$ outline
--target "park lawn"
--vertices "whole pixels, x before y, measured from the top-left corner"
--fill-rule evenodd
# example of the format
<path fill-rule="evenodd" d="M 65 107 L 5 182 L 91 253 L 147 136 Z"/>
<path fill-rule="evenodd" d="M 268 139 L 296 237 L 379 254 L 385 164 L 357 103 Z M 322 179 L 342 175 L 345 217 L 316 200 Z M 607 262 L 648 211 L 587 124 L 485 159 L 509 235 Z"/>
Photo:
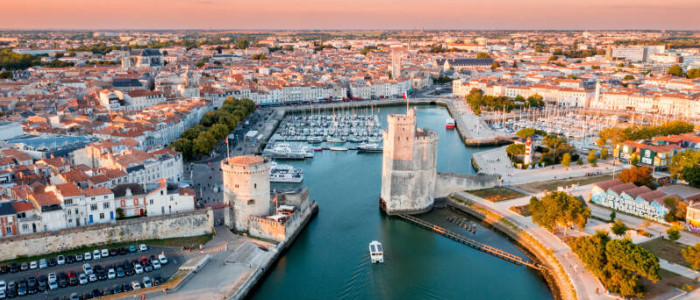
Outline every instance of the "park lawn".
<path fill-rule="evenodd" d="M 655 297 L 663 295 L 665 293 L 670 291 L 675 288 L 688 291 L 692 285 L 692 289 L 698 288 L 700 285 L 696 281 L 663 269 L 660 269 L 659 273 L 662 278 L 659 282 L 654 283 L 645 278 L 640 278 L 639 283 L 645 287 L 644 299 L 651 299 Z"/>
<path fill-rule="evenodd" d="M 639 244 L 641 246 L 645 249 L 649 251 L 658 257 L 666 260 L 675 264 L 684 266 L 689 267 L 689 266 L 683 257 L 681 250 L 688 247 L 686 245 L 661 238 L 658 238 L 653 240 Z"/>
<path fill-rule="evenodd" d="M 14 263 L 20 264 L 24 262 L 38 261 L 43 258 L 46 259 L 55 258 L 59 255 L 70 255 L 81 254 L 89 251 L 114 248 L 126 247 L 133 245 L 145 244 L 150 246 L 163 247 L 175 247 L 179 248 L 185 246 L 197 247 L 200 244 L 204 244 L 213 238 L 213 234 L 210 234 L 197 236 L 165 239 L 147 240 L 134 241 L 130 242 L 115 243 L 99 245 L 87 245 L 82 247 L 64 251 L 46 254 L 30 257 L 19 257 L 15 259 L 0 262 L 0 264 L 7 265 Z"/>
<path fill-rule="evenodd" d="M 513 206 L 509 208 L 510 210 L 515 212 L 525 217 L 527 217 L 531 216 L 531 212 L 529 209 L 529 204 L 525 204 L 527 205 L 517 206 Z"/>
<path fill-rule="evenodd" d="M 612 178 L 610 175 L 599 175 L 597 176 L 589 176 L 577 177 L 568 179 L 564 179 L 541 181 L 524 184 L 517 185 L 515 186 L 519 188 L 528 192 L 535 193 L 539 193 L 545 191 L 556 191 L 558 186 L 570 186 L 573 184 L 581 185 L 585 185 L 604 181 L 609 180 Z"/>
<path fill-rule="evenodd" d="M 504 187 L 494 187 L 492 188 L 483 189 L 477 190 L 467 191 L 467 192 L 479 197 L 480 197 L 492 202 L 498 202 L 518 198 L 526 196 L 526 194 Z"/>

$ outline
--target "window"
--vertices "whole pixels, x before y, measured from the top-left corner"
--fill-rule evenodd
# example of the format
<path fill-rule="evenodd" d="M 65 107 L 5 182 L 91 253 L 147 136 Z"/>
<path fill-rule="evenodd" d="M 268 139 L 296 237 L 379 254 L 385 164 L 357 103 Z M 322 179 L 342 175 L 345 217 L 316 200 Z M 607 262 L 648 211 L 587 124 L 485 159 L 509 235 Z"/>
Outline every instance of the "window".
<path fill-rule="evenodd" d="M 79 211 L 76 207 L 75 212 L 75 214 L 78 215 L 79 213 Z"/>
<path fill-rule="evenodd" d="M 152 199 L 149 200 L 151 205 L 155 204 L 154 203 L 154 200 Z"/>
<path fill-rule="evenodd" d="M 72 199 L 67 199 L 65 200 L 64 201 L 65 205 L 72 205 Z"/>
<path fill-rule="evenodd" d="M 104 199 L 108 199 L 109 198 L 107 194 L 106 196 L 105 194 Z"/>
<path fill-rule="evenodd" d="M 91 197 L 91 201 L 95 201 L 95 197 Z"/>
<path fill-rule="evenodd" d="M 110 207 L 110 203 L 106 202 L 104 203 L 103 204 L 103 208 L 105 209 L 109 209 Z"/>
<path fill-rule="evenodd" d="M 29 228 L 28 224 L 23 224 L 22 227 L 23 230 L 28 230 Z"/>
<path fill-rule="evenodd" d="M 257 188 L 257 184 L 255 182 L 254 187 L 255 188 Z"/>
<path fill-rule="evenodd" d="M 6 227 L 6 235 L 11 235 L 12 233 L 12 227 L 8 227 L 10 226 Z"/>
<path fill-rule="evenodd" d="M 255 200 L 253 199 L 249 199 L 251 200 L 248 200 L 247 204 L 250 205 L 254 205 L 255 204 Z"/>
<path fill-rule="evenodd" d="M 103 220 L 105 216 L 104 213 L 100 213 L 99 216 L 100 220 Z"/>
<path fill-rule="evenodd" d="M 93 211 L 97 210 L 97 206 L 96 204 L 92 204 L 90 207 L 91 211 Z"/>
<path fill-rule="evenodd" d="M 71 214 L 71 210 L 67 210 L 67 215 L 70 216 Z"/>
<path fill-rule="evenodd" d="M 238 188 L 240 186 L 237 184 L 235 184 L 235 188 Z"/>

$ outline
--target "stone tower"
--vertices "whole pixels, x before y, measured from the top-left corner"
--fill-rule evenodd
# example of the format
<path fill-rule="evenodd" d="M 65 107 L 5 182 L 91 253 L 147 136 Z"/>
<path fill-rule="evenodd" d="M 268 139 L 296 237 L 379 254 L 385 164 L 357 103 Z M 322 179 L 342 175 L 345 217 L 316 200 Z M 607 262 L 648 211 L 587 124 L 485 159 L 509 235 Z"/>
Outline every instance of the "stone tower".
<path fill-rule="evenodd" d="M 262 157 L 253 155 L 246 155 L 226 159 L 222 161 L 221 166 L 223 174 L 224 191 L 224 202 L 227 206 L 224 215 L 226 225 L 238 231 L 248 231 L 248 221 L 250 216 L 268 216 L 271 212 L 270 185 L 269 172 L 270 174 L 270 162 Z"/>
<path fill-rule="evenodd" d="M 436 181 L 436 162 L 438 133 L 427 129 L 416 129 L 416 122 L 415 109 L 410 109 L 406 115 L 396 114 L 388 116 L 388 128 L 383 132 L 384 142 L 383 148 L 382 185 L 380 199 L 380 206 L 387 214 L 412 213 L 420 213 L 430 210 L 434 202 L 434 193 Z"/>

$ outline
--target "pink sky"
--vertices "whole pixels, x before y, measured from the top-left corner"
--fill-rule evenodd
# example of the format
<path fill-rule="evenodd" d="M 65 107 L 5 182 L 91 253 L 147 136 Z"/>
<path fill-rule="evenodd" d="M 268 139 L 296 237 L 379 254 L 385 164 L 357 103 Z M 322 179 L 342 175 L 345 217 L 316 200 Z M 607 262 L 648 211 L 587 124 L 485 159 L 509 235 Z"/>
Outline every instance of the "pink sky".
<path fill-rule="evenodd" d="M 0 0 L 0 28 L 5 29 L 417 29 L 421 27 L 428 29 L 682 29 L 700 30 L 700 19 L 696 16 L 700 9 L 700 1 L 696 0 L 495 0 L 272 0 L 24 0 L 18 1 Z"/>

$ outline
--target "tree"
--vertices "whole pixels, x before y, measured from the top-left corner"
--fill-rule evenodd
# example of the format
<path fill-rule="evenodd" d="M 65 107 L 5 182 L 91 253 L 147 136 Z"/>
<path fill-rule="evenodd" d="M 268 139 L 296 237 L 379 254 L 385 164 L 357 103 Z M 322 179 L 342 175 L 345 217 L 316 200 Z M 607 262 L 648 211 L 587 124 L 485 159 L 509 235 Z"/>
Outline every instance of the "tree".
<path fill-rule="evenodd" d="M 667 228 L 668 239 L 675 242 L 676 241 L 680 238 L 680 231 L 678 227 L 676 226 L 671 226 L 668 230 Z"/>
<path fill-rule="evenodd" d="M 687 150 L 683 153 L 679 153 L 674 156 L 670 165 L 669 166 L 669 170 L 671 174 L 687 182 L 694 187 L 700 187 L 700 151 Z"/>
<path fill-rule="evenodd" d="M 514 61 L 512 65 L 512 68 L 517 68 L 518 66 L 516 61 Z"/>
<path fill-rule="evenodd" d="M 631 75 L 627 75 L 622 79 L 625 80 L 635 80 L 635 77 Z"/>
<path fill-rule="evenodd" d="M 595 150 L 590 150 L 587 159 L 586 159 L 588 163 L 589 163 L 594 167 L 598 166 L 597 165 L 597 156 Z"/>
<path fill-rule="evenodd" d="M 238 39 L 236 43 L 236 48 L 239 49 L 247 49 L 249 46 L 249 41 L 246 39 Z"/>
<path fill-rule="evenodd" d="M 669 208 L 669 212 L 664 216 L 664 220 L 670 223 L 680 221 L 685 221 L 685 216 L 686 218 L 688 204 L 681 200 L 676 197 L 671 196 L 663 199 L 664 204 Z"/>
<path fill-rule="evenodd" d="M 561 165 L 567 168 L 570 167 L 572 159 L 570 154 L 567 152 L 568 153 L 564 153 L 564 155 L 562 156 Z"/>
<path fill-rule="evenodd" d="M 530 128 L 523 128 L 516 132 L 516 134 L 519 138 L 524 139 L 534 136 L 536 133 L 536 129 Z"/>
<path fill-rule="evenodd" d="M 614 211 L 613 210 L 610 214 L 610 220 L 612 223 L 615 219 L 616 217 L 616 212 Z"/>
<path fill-rule="evenodd" d="M 634 154 L 631 156 L 630 165 L 635 166 L 639 164 L 639 156 L 635 154 Z"/>
<path fill-rule="evenodd" d="M 501 67 L 499 63 L 498 62 L 494 62 L 491 66 L 491 69 L 492 71 L 496 69 Z"/>
<path fill-rule="evenodd" d="M 536 197 L 530 198 L 530 210 L 532 213 L 533 222 L 547 229 L 552 230 L 557 226 L 564 226 L 566 236 L 566 229 L 575 224 L 580 229 L 584 228 L 590 215 L 590 210 L 583 201 L 564 192 L 550 192 L 540 200 Z"/>
<path fill-rule="evenodd" d="M 185 158 L 191 158 L 193 154 L 193 145 L 192 140 L 185 138 L 181 138 L 171 143 L 170 148 L 175 150 L 181 152 Z"/>
<path fill-rule="evenodd" d="M 601 155 L 600 153 L 601 159 L 606 160 L 609 156 L 608 148 L 606 147 L 602 147 L 601 150 Z"/>
<path fill-rule="evenodd" d="M 550 62 L 558 60 L 560 58 L 556 55 L 552 55 L 549 59 Z"/>
<path fill-rule="evenodd" d="M 651 174 L 652 174 L 652 170 L 647 167 L 637 167 L 633 166 L 633 167 L 624 170 L 618 175 L 618 179 L 623 182 L 627 183 L 631 182 L 639 186 L 643 185 L 653 189 L 655 188 Z"/>
<path fill-rule="evenodd" d="M 667 74 L 679 77 L 683 77 L 684 75 L 684 73 L 682 67 L 678 65 L 673 65 L 668 69 Z"/>
<path fill-rule="evenodd" d="M 579 158 L 577 161 L 577 165 L 581 166 L 584 165 L 584 162 L 582 158 Z"/>
<path fill-rule="evenodd" d="M 477 59 L 481 59 L 490 58 L 490 56 L 486 53 L 482 52 L 478 52 L 476 56 Z"/>
<path fill-rule="evenodd" d="M 227 126 L 223 124 L 217 123 L 219 124 L 215 124 L 209 129 L 215 139 L 219 140 L 224 138 L 228 136 L 229 130 Z"/>
<path fill-rule="evenodd" d="M 620 237 L 624 235 L 626 231 L 630 230 L 629 229 L 620 219 L 616 220 L 614 224 L 612 225 L 611 230 L 615 235 L 620 236 Z"/>
<path fill-rule="evenodd" d="M 525 145 L 523 144 L 511 144 L 506 147 L 506 152 L 511 158 L 524 153 L 525 151 Z"/>
<path fill-rule="evenodd" d="M 700 270 L 700 243 L 698 243 L 694 246 L 690 246 L 686 248 L 681 251 L 683 256 L 686 261 L 692 268 L 696 270 Z"/>
<path fill-rule="evenodd" d="M 688 70 L 687 75 L 688 78 L 691 79 L 700 78 L 700 68 L 696 68 Z"/>
<path fill-rule="evenodd" d="M 0 79 L 12 79 L 13 77 L 12 72 L 10 71 L 3 71 L 1 72 L 0 73 Z"/>
<path fill-rule="evenodd" d="M 123 208 L 116 208 L 115 210 L 117 217 L 117 219 L 122 219 L 126 216 L 125 215 Z"/>

